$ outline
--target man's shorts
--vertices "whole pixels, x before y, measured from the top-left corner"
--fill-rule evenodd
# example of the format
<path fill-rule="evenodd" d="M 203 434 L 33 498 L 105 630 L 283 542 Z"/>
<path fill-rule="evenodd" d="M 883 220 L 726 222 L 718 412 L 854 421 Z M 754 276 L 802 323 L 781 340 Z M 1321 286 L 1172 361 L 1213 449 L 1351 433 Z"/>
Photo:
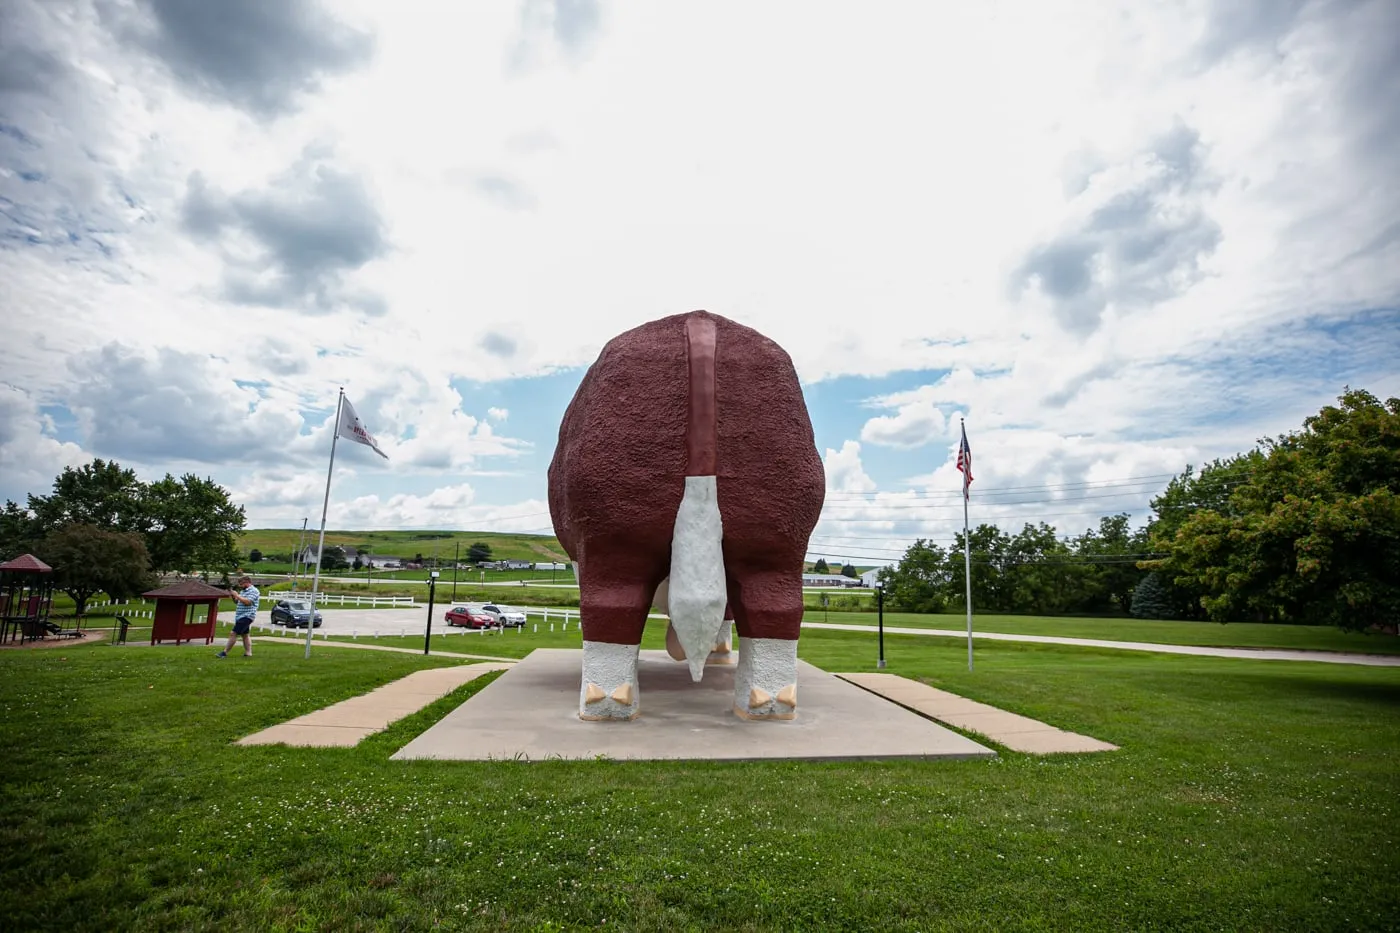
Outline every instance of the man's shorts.
<path fill-rule="evenodd" d="M 248 618 L 242 619 L 235 619 L 233 630 L 233 634 L 238 635 L 245 635 L 249 633 L 254 619 Z"/>

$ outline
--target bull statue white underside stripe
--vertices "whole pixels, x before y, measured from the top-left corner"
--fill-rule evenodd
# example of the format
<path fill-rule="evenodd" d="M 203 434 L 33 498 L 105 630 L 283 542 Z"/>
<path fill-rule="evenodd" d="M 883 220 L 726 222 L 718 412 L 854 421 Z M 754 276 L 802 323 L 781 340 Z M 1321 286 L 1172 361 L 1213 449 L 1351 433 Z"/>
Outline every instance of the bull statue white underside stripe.
<path fill-rule="evenodd" d="M 706 661 L 718 641 L 729 641 L 721 634 L 727 627 L 724 617 L 727 595 L 722 549 L 723 527 L 717 499 L 717 476 L 686 476 L 683 498 L 677 512 L 673 533 L 670 573 L 666 586 L 666 600 L 670 623 L 695 683 L 701 680 Z"/>

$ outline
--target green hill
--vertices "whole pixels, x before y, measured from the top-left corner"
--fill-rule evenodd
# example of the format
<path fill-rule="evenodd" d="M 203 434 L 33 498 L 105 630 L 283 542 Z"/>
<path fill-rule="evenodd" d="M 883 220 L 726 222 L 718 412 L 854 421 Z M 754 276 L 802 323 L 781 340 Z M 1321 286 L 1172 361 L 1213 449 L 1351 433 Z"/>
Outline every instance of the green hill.
<path fill-rule="evenodd" d="M 326 529 L 326 546 L 350 546 L 377 555 L 412 559 L 417 553 L 431 559 L 435 553 L 439 560 L 451 560 L 458 545 L 463 559 L 472 544 L 479 542 L 490 546 L 493 559 L 521 559 L 533 561 L 568 561 L 567 556 L 555 536 L 468 531 L 334 531 Z M 289 555 L 295 551 L 302 534 L 301 529 L 250 529 L 239 535 L 238 548 L 245 557 L 251 549 L 258 549 L 265 555 Z M 309 528 L 305 535 L 306 545 L 314 547 L 319 532 Z"/>

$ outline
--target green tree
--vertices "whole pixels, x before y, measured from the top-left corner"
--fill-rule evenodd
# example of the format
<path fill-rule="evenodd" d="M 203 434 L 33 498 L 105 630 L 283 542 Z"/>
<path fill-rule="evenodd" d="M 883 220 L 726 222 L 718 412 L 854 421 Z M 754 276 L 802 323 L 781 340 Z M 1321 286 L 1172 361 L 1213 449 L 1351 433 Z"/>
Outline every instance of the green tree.
<path fill-rule="evenodd" d="M 5 561 L 21 555 L 35 551 L 42 536 L 37 521 L 30 510 L 8 499 L 0 516 L 0 561 Z"/>
<path fill-rule="evenodd" d="M 859 579 L 859 573 L 854 564 L 848 562 L 842 565 L 841 574 L 848 578 L 855 579 Z"/>
<path fill-rule="evenodd" d="M 1177 618 L 1170 599 L 1170 587 L 1161 574 L 1153 571 L 1145 574 L 1136 589 L 1132 599 L 1131 614 L 1134 618 L 1145 619 L 1168 619 Z"/>
<path fill-rule="evenodd" d="M 1014 602 L 1014 580 L 1010 571 L 1012 564 L 1010 536 L 993 525 L 980 524 L 967 535 L 972 566 L 972 597 L 974 607 L 982 611 L 1017 611 Z M 964 552 L 964 533 L 958 532 L 953 548 L 948 552 L 946 562 L 948 579 L 946 589 L 950 606 L 962 610 L 966 608 Z"/>
<path fill-rule="evenodd" d="M 825 574 L 830 572 L 828 563 L 820 557 L 815 563 L 813 567 L 813 573 Z"/>
<path fill-rule="evenodd" d="M 338 546 L 327 546 L 323 552 L 321 564 L 321 571 L 348 569 L 350 564 L 342 547 Z"/>
<path fill-rule="evenodd" d="M 1200 593 L 1199 603 L 1211 619 L 1326 623 L 1349 629 L 1394 628 L 1400 623 L 1400 398 L 1382 403 L 1368 392 L 1348 388 L 1334 405 L 1305 420 L 1303 430 L 1261 441 L 1249 479 L 1233 490 L 1223 507 L 1191 513 L 1168 543 L 1168 557 L 1154 565 L 1173 575 L 1173 581 Z"/>
<path fill-rule="evenodd" d="M 941 547 L 920 538 L 906 550 L 903 558 L 893 566 L 884 568 L 878 577 L 892 606 L 908 612 L 934 613 L 943 611 L 947 604 L 946 594 L 949 581 L 947 556 Z"/>
<path fill-rule="evenodd" d="M 488 544 L 481 542 L 475 542 L 468 548 L 467 557 L 470 562 L 477 563 L 482 563 L 489 562 L 492 558 L 492 549 Z"/>
<path fill-rule="evenodd" d="M 56 587 L 74 599 L 76 615 L 84 614 L 87 601 L 97 592 L 105 592 L 117 600 L 141 593 L 154 583 L 150 570 L 149 556 L 140 535 L 113 531 L 86 524 L 69 524 L 48 534 L 40 544 L 40 557 L 54 569 Z"/>
<path fill-rule="evenodd" d="M 265 557 L 259 549 L 254 548 L 249 553 L 249 559 L 250 563 L 256 563 L 261 562 Z"/>
<path fill-rule="evenodd" d="M 1130 613 L 1137 589 L 1148 572 L 1138 568 L 1138 561 L 1148 556 L 1149 546 L 1147 528 L 1132 530 L 1128 512 L 1101 517 L 1098 529 L 1089 529 L 1074 540 L 1072 548 L 1075 558 L 1085 563 L 1078 581 L 1079 590 L 1076 611 Z"/>
<path fill-rule="evenodd" d="M 143 495 L 144 487 L 133 470 L 122 468 L 117 462 L 94 459 L 91 463 L 78 468 L 66 467 L 54 481 L 52 494 L 45 496 L 29 495 L 29 505 L 42 535 L 69 524 L 86 524 L 110 530 L 129 532 L 145 532 L 149 524 Z"/>
<path fill-rule="evenodd" d="M 353 570 L 358 570 L 362 569 L 364 565 L 359 554 L 357 553 L 351 565 Z"/>
<path fill-rule="evenodd" d="M 245 526 L 245 509 L 232 503 L 226 489 L 209 479 L 186 474 L 177 480 L 168 473 L 163 479 L 149 485 L 141 497 L 148 520 L 146 539 L 155 570 L 188 573 L 196 569 L 227 571 L 238 564 L 236 536 Z"/>

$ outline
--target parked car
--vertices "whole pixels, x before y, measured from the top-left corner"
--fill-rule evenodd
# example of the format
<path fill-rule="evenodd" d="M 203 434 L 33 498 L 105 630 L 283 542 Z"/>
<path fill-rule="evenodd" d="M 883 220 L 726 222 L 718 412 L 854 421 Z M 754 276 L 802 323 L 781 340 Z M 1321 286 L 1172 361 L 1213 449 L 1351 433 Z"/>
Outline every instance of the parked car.
<path fill-rule="evenodd" d="M 470 606 L 459 606 L 448 610 L 445 614 L 444 619 L 448 625 L 476 629 L 488 629 L 498 626 L 497 618 L 479 608 Z"/>
<path fill-rule="evenodd" d="M 524 627 L 526 623 L 526 614 L 517 608 L 496 604 L 488 604 L 481 605 L 481 611 L 493 616 L 502 627 Z"/>
<path fill-rule="evenodd" d="M 311 607 L 309 601 L 288 600 L 279 600 L 271 611 L 270 615 L 272 624 L 282 624 L 289 627 L 297 628 L 306 626 L 311 613 Z M 316 610 L 314 620 L 313 627 L 321 627 L 323 619 L 321 612 Z"/>

